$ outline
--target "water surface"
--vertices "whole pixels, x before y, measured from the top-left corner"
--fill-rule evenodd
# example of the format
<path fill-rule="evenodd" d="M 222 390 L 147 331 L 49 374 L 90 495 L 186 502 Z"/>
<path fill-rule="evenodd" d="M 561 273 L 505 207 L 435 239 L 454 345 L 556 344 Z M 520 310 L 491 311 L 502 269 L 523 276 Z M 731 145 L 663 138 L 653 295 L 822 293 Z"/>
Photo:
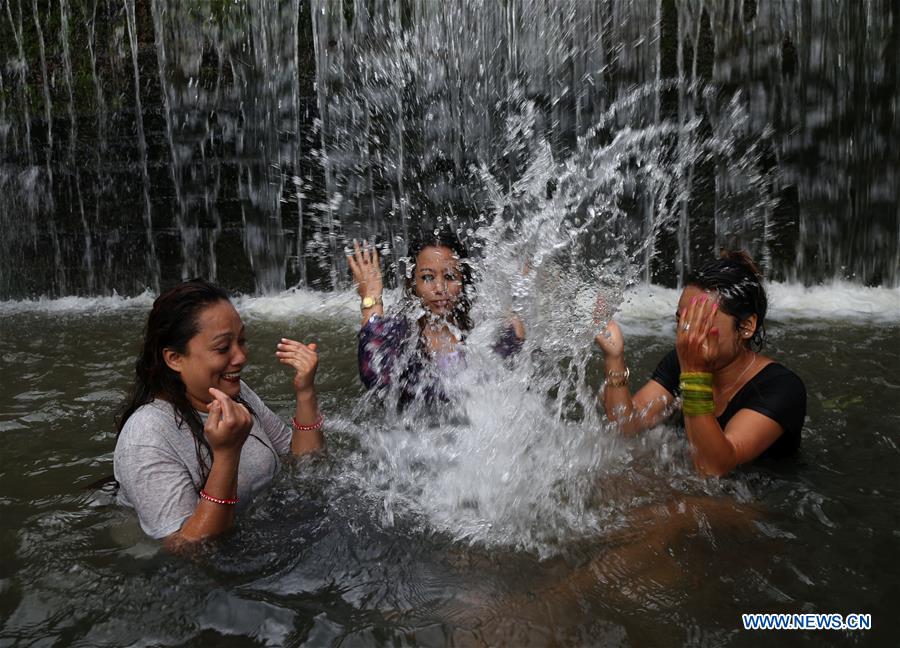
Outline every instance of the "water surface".
<path fill-rule="evenodd" d="M 791 644 L 892 645 L 900 635 L 893 604 L 898 592 L 894 562 L 900 550 L 897 474 L 900 382 L 896 291 L 839 286 L 811 291 L 774 285 L 769 351 L 804 377 L 809 393 L 808 421 L 798 461 L 746 469 L 727 479 L 702 481 L 692 475 L 680 434 L 663 428 L 628 442 L 543 411 L 539 394 L 527 396 L 537 407 L 523 409 L 513 392 L 493 394 L 493 409 L 470 409 L 467 421 L 402 424 L 366 400 L 356 375 L 354 298 L 346 294 L 293 293 L 238 301 L 249 330 L 252 360 L 245 377 L 275 411 L 287 417 L 291 409 L 288 376 L 272 355 L 277 339 L 285 333 L 320 342 L 320 394 L 327 421 L 328 454 L 317 459 L 288 460 L 272 488 L 255 504 L 234 533 L 192 561 L 168 555 L 141 533 L 132 515 L 86 485 L 112 472 L 113 417 L 127 385 L 150 298 L 5 302 L 0 313 L 0 357 L 4 366 L 0 399 L 0 552 L 0 642 L 9 645 L 497 645 L 759 645 L 762 635 L 739 630 L 741 611 L 872 613 L 874 629 L 867 633 L 781 633 L 777 641 Z M 673 291 L 637 289 L 622 313 L 633 376 L 646 376 L 670 344 Z M 545 473 L 567 470 L 567 489 L 544 493 Z M 600 364 L 593 358 L 586 382 L 596 386 Z M 541 446 L 528 423 L 558 444 Z M 510 446 L 517 434 L 532 448 Z M 482 455 L 462 457 L 462 447 Z"/>

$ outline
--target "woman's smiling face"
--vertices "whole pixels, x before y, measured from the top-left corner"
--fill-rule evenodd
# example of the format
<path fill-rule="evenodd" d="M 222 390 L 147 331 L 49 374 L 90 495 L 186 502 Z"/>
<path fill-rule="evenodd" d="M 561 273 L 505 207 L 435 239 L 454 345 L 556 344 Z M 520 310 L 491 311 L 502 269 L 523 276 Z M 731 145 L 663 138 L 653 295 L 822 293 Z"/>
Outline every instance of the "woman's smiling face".
<path fill-rule="evenodd" d="M 247 361 L 247 350 L 244 326 L 235 308 L 227 301 L 219 301 L 203 309 L 197 317 L 198 332 L 189 340 L 185 355 L 170 352 L 165 358 L 169 366 L 179 374 L 185 386 L 189 400 L 196 409 L 206 412 L 206 405 L 213 400 L 208 388 L 215 387 L 234 399 L 240 394 L 240 373 Z"/>
<path fill-rule="evenodd" d="M 429 246 L 422 249 L 416 257 L 414 277 L 414 287 L 416 295 L 421 299 L 424 306 L 434 315 L 446 317 L 452 313 L 462 292 L 463 286 L 458 256 L 449 248 L 442 246 Z"/>

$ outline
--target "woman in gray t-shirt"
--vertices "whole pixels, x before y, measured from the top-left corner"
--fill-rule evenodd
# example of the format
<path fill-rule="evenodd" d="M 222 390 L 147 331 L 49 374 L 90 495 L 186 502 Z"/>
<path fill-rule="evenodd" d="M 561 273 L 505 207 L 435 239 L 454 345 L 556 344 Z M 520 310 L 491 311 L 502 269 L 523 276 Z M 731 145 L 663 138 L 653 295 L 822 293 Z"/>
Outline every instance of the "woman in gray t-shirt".
<path fill-rule="evenodd" d="M 314 380 L 318 359 L 315 345 L 282 339 L 276 352 L 279 361 L 295 369 L 296 410 L 290 427 L 280 420 L 239 377 L 247 359 L 244 327 L 225 290 L 198 278 L 178 285 L 156 298 L 149 316 L 142 349 L 136 365 L 135 383 L 118 422 L 118 439 L 114 456 L 114 475 L 119 484 L 119 502 L 136 510 L 142 529 L 153 538 L 163 538 L 170 548 L 218 535 L 234 525 L 235 509 L 269 484 L 279 467 L 278 455 L 308 453 L 323 447 L 322 417 L 318 410 Z"/>

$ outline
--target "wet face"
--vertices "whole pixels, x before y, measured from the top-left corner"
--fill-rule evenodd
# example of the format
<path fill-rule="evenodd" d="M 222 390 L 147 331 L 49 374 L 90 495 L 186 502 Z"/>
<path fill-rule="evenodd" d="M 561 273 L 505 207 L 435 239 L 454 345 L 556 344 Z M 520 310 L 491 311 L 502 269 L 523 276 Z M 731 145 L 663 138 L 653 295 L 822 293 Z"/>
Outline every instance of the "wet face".
<path fill-rule="evenodd" d="M 715 345 L 714 368 L 721 368 L 731 362 L 749 346 L 749 340 L 755 328 L 755 316 L 743 322 L 738 322 L 737 318 L 724 312 L 720 308 L 714 313 L 711 331 L 716 330 L 718 334 L 709 336 L 710 342 Z M 680 314 L 683 310 L 691 308 L 691 301 L 696 298 L 699 302 L 704 296 L 714 304 L 720 299 L 717 291 L 709 291 L 693 285 L 684 287 L 675 314 L 676 326 L 680 326 Z M 706 313 L 711 305 L 708 303 Z"/>
<path fill-rule="evenodd" d="M 247 350 L 244 326 L 235 308 L 228 301 L 220 301 L 202 310 L 198 317 L 198 332 L 187 344 L 186 353 L 182 355 L 167 349 L 164 356 L 168 365 L 179 374 L 186 387 L 187 394 L 193 406 L 200 411 L 206 411 L 206 405 L 213 400 L 208 388 L 213 387 L 234 398 L 240 394 L 240 373 L 247 360 Z"/>
<path fill-rule="evenodd" d="M 457 304 L 463 288 L 462 277 L 459 264 L 459 259 L 451 249 L 441 246 L 430 246 L 422 249 L 417 256 L 414 273 L 414 290 L 424 305 L 432 314 L 443 317 L 449 316 Z"/>

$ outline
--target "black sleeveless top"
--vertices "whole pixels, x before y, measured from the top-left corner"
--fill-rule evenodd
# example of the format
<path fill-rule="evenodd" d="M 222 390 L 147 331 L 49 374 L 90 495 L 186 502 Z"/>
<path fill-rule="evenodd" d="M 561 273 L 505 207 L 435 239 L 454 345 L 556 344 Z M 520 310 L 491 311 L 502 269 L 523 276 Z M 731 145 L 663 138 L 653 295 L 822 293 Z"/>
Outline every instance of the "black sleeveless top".
<path fill-rule="evenodd" d="M 783 433 L 758 458 L 780 458 L 795 453 L 800 445 L 802 428 L 806 414 L 807 395 L 804 383 L 797 375 L 782 365 L 773 362 L 762 369 L 734 394 L 723 412 L 717 419 L 723 430 L 734 415 L 741 409 L 749 409 L 760 413 L 772 419 L 782 427 Z M 672 350 L 662 359 L 653 373 L 652 378 L 675 396 L 679 396 L 680 367 L 676 351 Z"/>

